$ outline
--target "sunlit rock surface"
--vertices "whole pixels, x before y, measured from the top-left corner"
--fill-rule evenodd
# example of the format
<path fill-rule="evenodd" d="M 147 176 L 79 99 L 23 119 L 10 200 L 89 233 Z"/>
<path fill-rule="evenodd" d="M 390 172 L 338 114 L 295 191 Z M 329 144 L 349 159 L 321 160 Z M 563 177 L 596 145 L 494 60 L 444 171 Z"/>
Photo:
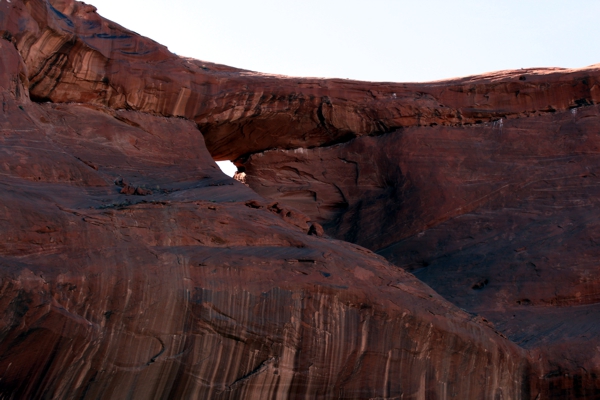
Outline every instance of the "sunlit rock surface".
<path fill-rule="evenodd" d="M 245 155 L 273 148 L 306 148 L 346 141 L 352 137 L 390 132 L 403 126 L 462 125 L 563 110 L 600 101 L 598 67 L 576 70 L 567 70 L 555 68 L 511 71 L 425 84 L 360 82 L 342 79 L 313 79 L 268 75 L 176 56 L 165 47 L 100 17 L 92 6 L 70 0 L 1 2 L 0 29 L 14 42 L 26 63 L 31 95 L 34 99 L 58 102 L 83 102 L 173 116 L 184 116 L 197 122 L 205 137 L 208 148 L 215 158 L 233 160 Z"/>
<path fill-rule="evenodd" d="M 597 224 L 600 69 L 596 66 L 578 70 L 546 69 L 510 71 L 427 84 L 396 84 L 283 77 L 252 72 L 172 55 L 165 47 L 100 17 L 93 6 L 68 0 L 0 1 L 0 144 L 0 398 L 161 399 L 165 398 L 265 399 L 595 399 L 599 394 Z M 212 158 L 235 160 L 247 185 L 222 175 Z"/>
<path fill-rule="evenodd" d="M 525 353 L 479 319 L 451 305 L 418 280 L 365 249 L 344 242 L 311 236 L 300 214 L 265 201 L 242 184 L 221 174 L 204 146 L 202 136 L 193 122 L 81 104 L 36 104 L 14 95 L 5 89 L 2 121 L 0 250 L 2 270 L 1 298 L 0 393 L 9 398 L 341 398 L 446 397 L 455 392 L 470 397 L 519 396 L 529 368 Z M 2 41 L 3 59 L 19 60 L 12 44 Z M 18 63 L 14 62 L 13 74 L 1 82 L 15 82 Z M 134 193 L 123 193 L 125 187 L 136 187 Z"/>

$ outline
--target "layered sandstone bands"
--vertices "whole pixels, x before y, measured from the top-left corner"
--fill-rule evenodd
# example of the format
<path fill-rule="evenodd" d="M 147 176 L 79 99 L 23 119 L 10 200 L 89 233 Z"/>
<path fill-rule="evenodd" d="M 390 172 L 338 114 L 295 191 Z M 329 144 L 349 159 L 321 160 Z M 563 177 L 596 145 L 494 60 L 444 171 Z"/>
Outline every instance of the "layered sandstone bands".
<path fill-rule="evenodd" d="M 5 92 L 1 129 L 2 200 L 0 223 L 1 300 L 0 353 L 1 395 L 16 398 L 218 398 L 347 398 L 450 397 L 454 393 L 474 398 L 501 396 L 520 398 L 531 367 L 524 352 L 480 320 L 454 307 L 409 274 L 399 271 L 380 257 L 351 244 L 307 235 L 307 231 L 286 222 L 274 207 L 241 184 L 220 174 L 204 146 L 201 134 L 192 122 L 86 105 L 35 104 Z M 123 181 L 151 192 L 142 198 L 121 193 Z M 18 63 L 13 63 L 13 73 L 1 81 L 2 88 L 15 81 Z M 2 54 L 16 54 L 10 43 L 2 41 Z"/>
<path fill-rule="evenodd" d="M 0 3 L 0 86 L 3 102 L 0 117 L 0 280 L 0 393 L 7 398 L 150 398 L 495 399 L 596 398 L 599 392 L 598 325 L 597 221 L 600 72 L 597 66 L 578 70 L 546 69 L 509 71 L 441 82 L 417 84 L 374 83 L 266 75 L 174 56 L 166 48 L 100 17 L 93 6 L 67 0 L 15 0 Z M 246 171 L 249 188 L 221 174 L 211 158 L 232 159 Z M 320 237 L 315 223 L 322 223 L 328 236 Z M 367 247 L 386 259 L 348 241 Z"/>
<path fill-rule="evenodd" d="M 26 1 L 22 3 L 0 5 L 5 10 L 1 16 L 4 34 L 12 39 L 27 63 L 31 94 L 36 99 L 57 102 L 82 102 L 172 116 L 183 116 L 197 122 L 204 135 L 211 154 L 218 159 L 232 159 L 273 148 L 308 148 L 346 141 L 353 137 L 385 133 L 404 127 L 442 125 L 463 125 L 565 110 L 570 108 L 598 103 L 600 99 L 600 72 L 597 66 L 581 70 L 537 69 L 505 72 L 439 82 L 418 84 L 370 83 L 336 79 L 312 79 L 267 75 L 176 56 L 160 45 L 100 17 L 94 7 L 71 1 L 49 2 Z"/>
<path fill-rule="evenodd" d="M 450 398 L 523 397 L 533 370 L 525 352 L 495 331 L 488 323 L 455 307 L 413 277 L 365 249 L 332 239 L 310 236 L 303 215 L 262 198 L 247 187 L 220 174 L 205 146 L 202 135 L 193 121 L 118 109 L 117 95 L 102 97 L 102 79 L 88 68 L 98 56 L 83 44 L 79 23 L 94 28 L 93 9 L 78 3 L 16 2 L 1 5 L 5 40 L 0 40 L 2 111 L 0 116 L 1 262 L 0 393 L 7 398 L 220 398 Z M 52 100 L 55 93 L 69 94 L 78 104 L 39 104 L 29 101 L 29 89 L 34 100 Z M 130 74 L 136 69 L 127 64 L 122 70 Z M 132 41 L 148 42 L 130 33 Z"/>
<path fill-rule="evenodd" d="M 367 247 L 414 274 L 461 308 L 485 316 L 501 331 L 540 360 L 541 398 L 591 398 L 598 392 L 596 378 L 600 369 L 596 351 L 600 326 L 597 322 L 600 288 L 596 264 L 600 253 L 596 241 L 600 211 L 598 207 L 600 128 L 600 110 L 597 105 L 585 104 L 568 110 L 549 112 L 517 118 L 503 118 L 492 122 L 454 126 L 408 127 L 381 135 L 356 138 L 344 143 L 310 149 L 274 149 L 249 156 L 243 165 L 248 185 L 262 195 L 296 208 L 323 225 L 329 235 Z"/>
<path fill-rule="evenodd" d="M 296 208 L 323 225 L 327 234 L 371 248 L 402 268 L 410 271 L 456 305 L 486 317 L 501 331 L 540 360 L 542 390 L 539 398 L 588 398 L 598 392 L 596 378 L 600 369 L 596 351 L 600 326 L 597 322 L 600 288 L 596 261 L 600 255 L 596 241 L 600 212 L 598 198 L 600 166 L 600 110 L 597 105 L 581 103 L 580 107 L 460 126 L 413 126 L 374 136 L 364 136 L 339 144 L 309 149 L 275 149 L 251 155 L 243 164 L 248 185 L 262 195 Z"/>

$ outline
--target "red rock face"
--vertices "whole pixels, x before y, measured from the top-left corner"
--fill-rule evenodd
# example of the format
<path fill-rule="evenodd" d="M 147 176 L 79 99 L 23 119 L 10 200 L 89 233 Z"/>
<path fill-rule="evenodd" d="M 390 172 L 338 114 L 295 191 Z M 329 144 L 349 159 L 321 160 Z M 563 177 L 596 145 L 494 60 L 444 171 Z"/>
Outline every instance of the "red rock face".
<path fill-rule="evenodd" d="M 15 43 L 27 65 L 30 92 L 34 99 L 58 102 L 80 102 L 188 118 L 197 122 L 205 137 L 208 149 L 215 158 L 234 160 L 246 155 L 274 148 L 308 148 L 346 141 L 353 137 L 391 132 L 403 126 L 462 125 L 563 110 L 600 102 L 598 66 L 580 70 L 548 69 L 509 71 L 448 81 L 422 84 L 373 83 L 336 79 L 308 79 L 262 74 L 172 55 L 165 47 L 100 17 L 92 6 L 72 1 L 22 0 L 16 3 L 0 5 L 4 10 L 0 16 L 1 31 Z"/>
<path fill-rule="evenodd" d="M 525 353 L 479 320 L 453 306 L 408 273 L 402 272 L 367 250 L 343 242 L 311 236 L 287 210 L 267 202 L 240 183 L 221 174 L 204 147 L 201 134 L 192 122 L 82 105 L 39 105 L 25 101 L 20 106 L 8 99 L 12 111 L 2 115 L 2 205 L 0 209 L 0 250 L 2 266 L 0 348 L 1 394 L 18 398 L 254 398 L 271 397 L 350 398 L 414 396 L 443 396 L 448 390 L 475 398 L 495 396 L 519 397 L 529 367 Z M 137 187 L 134 193 L 123 192 L 125 186 Z M 494 382 L 482 387 L 479 382 L 488 378 Z M 470 372 L 470 380 L 462 379 L 465 370 Z"/>
<path fill-rule="evenodd" d="M 599 290 L 596 261 L 600 255 L 595 239 L 598 229 L 598 149 L 600 145 L 600 112 L 596 105 L 559 113 L 468 127 L 411 128 L 381 136 L 361 138 L 332 147 L 298 151 L 276 150 L 252 156 L 246 165 L 247 183 L 263 195 L 294 206 L 323 224 L 331 235 L 371 248 L 397 265 L 413 273 L 453 303 L 492 320 L 498 329 L 524 348 L 541 352 L 549 364 L 546 382 L 566 373 L 574 377 L 565 388 L 567 394 L 586 393 L 577 382 L 590 381 L 600 368 L 595 352 L 588 351 L 598 346 L 597 325 Z"/>
<path fill-rule="evenodd" d="M 22 71 L 31 64 L 23 64 L 12 43 L 1 40 L 3 104 L 0 159 L 2 187 L 0 258 L 2 264 L 0 348 L 1 394 L 15 398 L 290 398 L 443 397 L 452 392 L 474 398 L 496 396 L 520 397 L 529 366 L 525 353 L 479 320 L 454 307 L 409 274 L 402 272 L 367 250 L 335 240 L 308 235 L 307 218 L 297 212 L 265 200 L 240 183 L 222 175 L 207 152 L 200 132 L 193 122 L 86 104 L 35 104 L 28 101 L 26 85 L 35 86 L 34 76 L 28 81 Z M 53 12 L 67 9 L 41 2 L 15 3 L 13 9 L 35 11 L 42 6 Z M 470 379 L 464 380 L 464 371 L 470 371 Z"/>
<path fill-rule="evenodd" d="M 3 101 L 0 128 L 0 398 L 145 398 L 494 399 L 597 398 L 600 391 L 596 310 L 598 306 L 596 222 L 600 95 L 598 66 L 579 70 L 548 69 L 511 71 L 429 84 L 398 84 L 295 78 L 261 74 L 174 56 L 166 48 L 100 17 L 93 6 L 69 0 L 16 0 L 0 3 L 0 89 Z M 244 169 L 246 185 L 222 175 L 212 158 L 233 160 Z"/>
<path fill-rule="evenodd" d="M 599 368 L 597 354 L 588 349 L 598 347 L 597 335 L 598 281 L 596 264 L 599 254 L 595 239 L 597 235 L 597 177 L 600 130 L 598 106 L 591 106 L 553 114 L 468 127 L 411 128 L 377 137 L 362 138 L 332 147 L 298 151 L 271 151 L 253 156 L 246 165 L 247 183 L 259 193 L 296 207 L 323 224 L 330 234 L 371 248 L 397 265 L 410 271 L 456 305 L 487 317 L 511 339 L 525 348 L 540 352 L 545 361 L 542 385 L 547 385 L 545 395 L 584 398 L 595 392 L 595 377 Z"/>

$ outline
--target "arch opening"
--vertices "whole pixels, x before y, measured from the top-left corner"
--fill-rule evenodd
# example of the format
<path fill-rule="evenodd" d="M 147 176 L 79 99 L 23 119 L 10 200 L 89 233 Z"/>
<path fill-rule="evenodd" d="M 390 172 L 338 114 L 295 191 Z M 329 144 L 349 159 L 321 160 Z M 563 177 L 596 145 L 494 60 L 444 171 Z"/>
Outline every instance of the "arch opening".
<path fill-rule="evenodd" d="M 226 161 L 216 161 L 217 164 L 222 171 L 227 175 L 233 178 L 235 174 L 238 170 L 236 166 L 230 161 L 228 160 L 224 160 Z"/>

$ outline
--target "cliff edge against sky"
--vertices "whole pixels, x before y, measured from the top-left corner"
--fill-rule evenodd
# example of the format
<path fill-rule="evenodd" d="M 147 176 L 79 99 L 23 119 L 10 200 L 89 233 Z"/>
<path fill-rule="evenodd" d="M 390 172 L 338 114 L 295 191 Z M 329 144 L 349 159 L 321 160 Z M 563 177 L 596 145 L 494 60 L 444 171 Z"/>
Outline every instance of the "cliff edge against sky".
<path fill-rule="evenodd" d="M 93 6 L 69 0 L 15 0 L 0 2 L 0 142 L 0 394 L 3 398 L 110 399 L 214 398 L 219 399 L 596 399 L 600 393 L 598 232 L 599 226 L 600 68 L 518 70 L 430 83 L 376 83 L 267 75 L 176 56 L 158 44 L 99 16 Z M 222 174 L 213 160 L 231 159 L 246 173 L 247 186 Z"/>

